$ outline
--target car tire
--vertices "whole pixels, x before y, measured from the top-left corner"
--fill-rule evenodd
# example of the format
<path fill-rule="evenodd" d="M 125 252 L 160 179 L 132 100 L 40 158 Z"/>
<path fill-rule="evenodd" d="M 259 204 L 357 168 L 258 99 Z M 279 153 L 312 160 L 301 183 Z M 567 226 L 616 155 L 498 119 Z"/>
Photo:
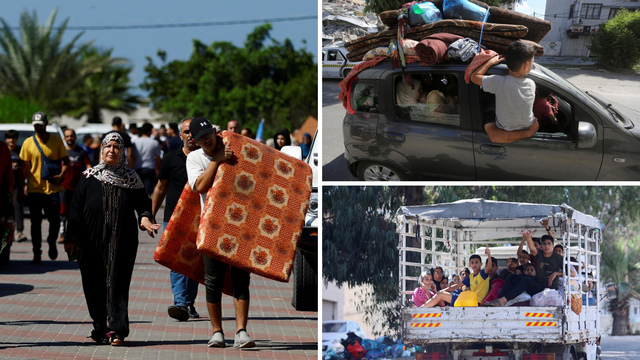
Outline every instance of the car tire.
<path fill-rule="evenodd" d="M 358 179 L 361 181 L 403 181 L 408 180 L 406 176 L 395 168 L 389 165 L 369 162 L 362 162 L 357 166 Z"/>
<path fill-rule="evenodd" d="M 301 252 L 297 250 L 294 262 L 294 283 L 292 305 L 297 311 L 317 311 L 318 309 L 317 303 L 318 299 L 317 284 L 317 258 L 315 261 L 311 256 L 305 255 Z"/>
<path fill-rule="evenodd" d="M 343 78 L 346 78 L 349 74 L 351 71 L 351 69 L 348 69 L 344 70 L 343 74 Z"/>

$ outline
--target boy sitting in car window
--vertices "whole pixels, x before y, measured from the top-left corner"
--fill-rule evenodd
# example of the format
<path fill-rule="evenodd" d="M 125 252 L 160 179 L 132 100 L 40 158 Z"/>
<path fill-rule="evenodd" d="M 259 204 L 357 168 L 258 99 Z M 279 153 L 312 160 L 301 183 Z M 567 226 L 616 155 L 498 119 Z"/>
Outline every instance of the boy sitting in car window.
<path fill-rule="evenodd" d="M 496 94 L 496 111 L 495 122 L 485 123 L 485 130 L 491 142 L 498 143 L 507 143 L 531 137 L 537 132 L 539 125 L 533 114 L 533 105 L 535 97 L 535 83 L 530 79 L 524 78 L 531 71 L 534 60 L 535 48 L 530 44 L 518 40 L 511 43 L 508 47 L 504 58 L 509 69 L 509 76 L 494 75 L 486 76 L 486 71 L 492 66 L 502 61 L 497 55 L 478 68 L 471 74 L 471 82 L 483 87 L 484 91 Z"/>

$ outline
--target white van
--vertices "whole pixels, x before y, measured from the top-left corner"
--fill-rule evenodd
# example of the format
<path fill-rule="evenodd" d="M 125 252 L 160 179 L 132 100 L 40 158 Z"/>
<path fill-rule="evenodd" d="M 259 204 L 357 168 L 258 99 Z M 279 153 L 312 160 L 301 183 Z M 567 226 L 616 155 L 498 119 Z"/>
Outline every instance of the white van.
<path fill-rule="evenodd" d="M 349 73 L 353 67 L 361 62 L 350 62 L 347 58 L 348 51 L 343 47 L 326 47 L 322 49 L 322 74 L 323 78 L 345 78 Z"/>

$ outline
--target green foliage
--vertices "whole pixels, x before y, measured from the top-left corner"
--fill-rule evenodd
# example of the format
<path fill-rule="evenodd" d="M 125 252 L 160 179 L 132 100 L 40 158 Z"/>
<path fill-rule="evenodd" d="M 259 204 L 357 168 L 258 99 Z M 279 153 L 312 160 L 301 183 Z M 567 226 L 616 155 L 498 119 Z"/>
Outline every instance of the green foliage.
<path fill-rule="evenodd" d="M 373 291 L 362 297 L 361 308 L 372 325 L 377 323 L 381 330 L 375 333 L 385 333 L 392 336 L 399 329 L 398 266 L 397 236 L 393 222 L 393 218 L 398 208 L 408 203 L 407 195 L 411 193 L 405 187 L 323 187 L 323 277 L 325 281 L 334 281 L 340 284 L 345 283 L 351 286 L 370 284 Z M 610 278 L 617 282 L 621 279 L 637 292 L 640 288 L 639 239 L 638 234 L 640 219 L 640 187 L 606 186 L 591 187 L 507 186 L 436 186 L 423 188 L 422 205 L 448 203 L 463 199 L 481 198 L 489 200 L 549 204 L 559 205 L 565 203 L 580 211 L 597 217 L 607 226 L 601 246 L 603 257 L 603 279 Z M 626 307 L 628 321 L 628 302 L 620 304 Z M 618 245 L 621 240 L 624 246 Z"/>
<path fill-rule="evenodd" d="M 77 46 L 77 42 L 83 33 L 80 33 L 64 45 L 62 41 L 69 19 L 64 20 L 57 30 L 53 30 L 57 9 L 52 12 L 45 27 L 40 26 L 35 10 L 31 15 L 25 11 L 21 14 L 20 23 L 20 36 L 16 37 L 5 20 L 0 18 L 2 25 L 0 32 L 0 93 L 4 95 L 10 95 L 18 99 L 33 103 L 38 103 L 51 115 L 58 115 L 62 113 L 55 105 L 60 98 L 65 96 L 80 83 L 87 76 L 103 67 L 118 61 L 117 59 L 103 58 L 82 59 L 82 54 L 91 46 L 92 42 Z"/>
<path fill-rule="evenodd" d="M 622 9 L 615 17 L 606 23 L 601 25 L 598 31 L 591 41 L 590 49 L 597 57 L 598 64 L 603 66 L 610 67 L 630 68 L 637 64 L 640 60 L 640 12 L 636 11 L 632 12 Z"/>
<path fill-rule="evenodd" d="M 204 116 L 214 123 L 225 127 L 227 121 L 234 118 L 240 120 L 242 127 L 252 127 L 255 132 L 261 118 L 265 117 L 265 139 L 281 128 L 292 130 L 299 127 L 309 115 L 317 116 L 317 67 L 312 54 L 303 49 L 295 50 L 290 40 L 286 39 L 282 43 L 270 38 L 271 24 L 257 26 L 247 37 L 244 47 L 237 47 L 229 42 L 215 42 L 208 46 L 197 40 L 193 40 L 193 52 L 187 61 L 178 60 L 165 63 L 166 52 L 160 50 L 157 55 L 164 64 L 156 65 L 151 58 L 147 57 L 148 62 L 145 68 L 147 75 L 140 87 L 149 91 L 153 109 L 174 119 L 178 119 L 188 116 Z"/>
<path fill-rule="evenodd" d="M 12 96 L 0 96 L 0 123 L 25 123 L 31 121 L 31 117 L 35 112 L 40 111 L 43 107 L 25 100 L 19 100 Z"/>
<path fill-rule="evenodd" d="M 143 103 L 142 99 L 129 93 L 130 89 L 129 83 L 132 67 L 118 64 L 112 64 L 88 76 L 63 99 L 56 104 L 56 108 L 65 111 L 67 115 L 79 118 L 86 116 L 89 123 L 102 123 L 102 116 L 101 111 L 104 109 L 123 112 L 129 114 L 136 110 L 138 104 Z M 85 51 L 82 57 L 83 61 L 98 58 L 110 59 L 113 49 L 104 51 L 91 47 Z"/>

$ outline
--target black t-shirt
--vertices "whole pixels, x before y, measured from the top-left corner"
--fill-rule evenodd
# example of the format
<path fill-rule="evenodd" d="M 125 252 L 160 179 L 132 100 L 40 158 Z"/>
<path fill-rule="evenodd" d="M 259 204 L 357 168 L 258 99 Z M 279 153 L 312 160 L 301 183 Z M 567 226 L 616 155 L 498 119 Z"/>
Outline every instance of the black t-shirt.
<path fill-rule="evenodd" d="M 184 153 L 182 147 L 180 147 L 171 151 L 165 155 L 162 161 L 158 176 L 158 180 L 168 180 L 168 185 L 164 216 L 164 223 L 169 221 L 187 181 L 186 161 L 187 157 Z"/>
<path fill-rule="evenodd" d="M 562 271 L 563 257 L 555 252 L 554 251 L 550 257 L 544 257 L 542 251 L 538 251 L 535 257 L 537 262 L 536 271 L 536 277 L 539 284 L 545 288 L 549 288 L 548 281 L 548 277 L 554 272 Z M 551 285 L 550 288 L 554 289 L 558 289 L 558 280 L 559 276 L 556 276 Z"/>
<path fill-rule="evenodd" d="M 20 168 L 23 162 L 20 158 L 19 155 L 21 150 L 21 146 L 17 146 L 14 150 L 10 150 L 12 162 L 12 169 L 14 180 L 14 188 L 22 187 L 25 184 L 22 184 L 18 183 L 18 179 L 21 178 L 20 173 Z"/>

